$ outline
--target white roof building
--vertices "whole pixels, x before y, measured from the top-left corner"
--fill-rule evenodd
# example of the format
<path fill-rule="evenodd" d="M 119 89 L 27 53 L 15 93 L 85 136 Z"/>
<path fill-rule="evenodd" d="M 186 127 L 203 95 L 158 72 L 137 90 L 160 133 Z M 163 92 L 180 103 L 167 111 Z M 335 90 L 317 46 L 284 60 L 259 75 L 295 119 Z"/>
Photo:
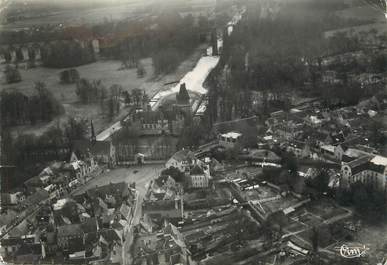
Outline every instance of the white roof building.
<path fill-rule="evenodd" d="M 237 139 L 242 136 L 242 134 L 237 132 L 227 132 L 229 133 L 221 134 L 221 137 L 236 139 Z"/>

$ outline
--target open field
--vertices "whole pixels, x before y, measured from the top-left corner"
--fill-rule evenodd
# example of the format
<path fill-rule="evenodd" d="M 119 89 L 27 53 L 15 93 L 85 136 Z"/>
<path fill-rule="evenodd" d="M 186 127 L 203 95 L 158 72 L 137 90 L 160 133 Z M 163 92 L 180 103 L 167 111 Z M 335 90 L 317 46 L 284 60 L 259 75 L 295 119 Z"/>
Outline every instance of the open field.
<path fill-rule="evenodd" d="M 352 34 L 350 35 L 358 34 L 360 35 L 365 32 L 375 31 L 376 35 L 383 35 L 387 33 L 386 18 L 382 10 L 370 5 L 366 1 L 362 0 L 351 0 L 352 4 L 347 8 L 340 10 L 338 10 L 334 13 L 338 16 L 345 19 L 355 19 L 359 21 L 364 21 L 364 24 L 356 26 L 327 31 L 324 33 L 325 37 L 330 37 L 337 32 L 344 32 Z M 371 36 L 368 36 L 369 39 Z"/>
<path fill-rule="evenodd" d="M 160 90 L 165 88 L 164 84 L 173 81 L 179 80 L 189 71 L 193 69 L 204 50 L 207 45 L 203 45 L 198 47 L 186 60 L 182 62 L 174 72 L 166 75 L 154 76 L 153 71 L 152 60 L 149 58 L 141 60 L 146 72 L 146 76 L 142 78 L 137 78 L 136 68 L 131 69 L 119 70 L 122 62 L 114 60 L 102 60 L 89 64 L 75 67 L 79 72 L 81 77 L 91 80 L 101 80 L 107 88 L 114 84 L 122 85 L 123 89 L 129 92 L 135 88 L 139 88 L 144 91 L 151 97 Z M 41 67 L 31 69 L 20 69 L 22 81 L 14 84 L 8 84 L 2 83 L 0 87 L 0 91 L 4 89 L 17 89 L 27 95 L 31 95 L 35 92 L 33 87 L 35 82 L 40 81 L 44 81 L 47 87 L 63 105 L 65 109 L 65 114 L 58 118 L 60 123 L 66 122 L 68 116 L 76 117 L 81 116 L 88 119 L 92 119 L 96 132 L 100 132 L 110 124 L 121 119 L 128 112 L 123 107 L 120 114 L 112 121 L 102 116 L 100 105 L 84 105 L 79 103 L 76 93 L 76 84 L 61 84 L 59 80 L 59 74 L 63 69 L 57 69 Z M 51 126 L 56 125 L 58 121 L 55 120 L 49 123 L 39 124 L 32 126 L 18 126 L 13 129 L 13 133 L 30 133 L 38 135 L 42 134 L 45 130 Z M 4 65 L 2 65 L 1 70 L 0 79 L 5 80 L 2 76 Z"/>
<path fill-rule="evenodd" d="M 147 73 L 144 78 L 137 78 L 136 69 L 137 68 L 121 70 L 117 70 L 121 67 L 121 62 L 113 60 L 103 60 L 89 64 L 76 67 L 81 77 L 91 80 L 102 80 L 103 83 L 107 88 L 114 84 L 119 84 L 126 90 L 131 90 L 139 87 L 145 82 L 143 81 L 151 80 L 153 76 L 152 60 L 149 58 L 141 61 Z M 73 103 L 78 101 L 75 84 L 61 84 L 59 78 L 59 73 L 64 70 L 44 67 L 38 67 L 25 70 L 23 69 L 19 69 L 22 77 L 22 81 L 14 84 L 2 84 L 2 89 L 16 88 L 27 95 L 34 93 L 33 84 L 38 81 L 44 81 L 55 97 L 63 103 Z"/>
<path fill-rule="evenodd" d="M 385 17 L 381 9 L 376 8 L 368 4 L 366 1 L 362 0 L 353 0 L 352 6 L 349 6 L 351 7 L 336 12 L 337 15 L 349 19 L 356 19 L 366 21 L 383 22 L 385 21 Z"/>
<path fill-rule="evenodd" d="M 11 23 L 0 25 L 0 30 L 16 30 L 38 25 L 44 25 L 48 24 L 55 25 L 71 26 L 88 25 L 102 23 L 107 20 L 111 20 L 115 21 L 125 19 L 140 19 L 162 11 L 164 9 L 178 8 L 183 15 L 188 13 L 194 15 L 205 14 L 212 10 L 215 6 L 215 0 L 192 0 L 188 2 L 171 0 L 172 1 L 163 1 L 161 6 L 159 1 L 155 0 L 150 0 L 146 1 L 140 0 L 130 0 L 110 1 L 109 5 L 106 0 L 101 0 L 100 3 L 94 6 L 89 6 L 81 1 L 73 1 L 65 0 L 63 4 L 56 3 L 57 6 L 53 5 L 52 8 L 48 5 L 48 9 L 44 9 L 39 12 L 34 12 L 32 8 L 26 9 L 30 11 L 24 13 L 24 19 L 16 21 Z M 34 3 L 30 3 L 32 7 Z"/>

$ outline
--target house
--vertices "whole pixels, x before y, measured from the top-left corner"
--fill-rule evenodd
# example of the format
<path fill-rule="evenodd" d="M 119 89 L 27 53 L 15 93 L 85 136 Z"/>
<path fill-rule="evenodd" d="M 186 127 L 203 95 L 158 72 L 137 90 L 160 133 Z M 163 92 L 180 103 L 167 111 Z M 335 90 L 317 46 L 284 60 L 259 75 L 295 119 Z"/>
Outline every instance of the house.
<path fill-rule="evenodd" d="M 284 123 L 280 124 L 278 124 L 272 127 L 271 129 L 273 132 L 273 136 L 275 136 L 275 138 L 280 139 L 284 141 L 290 141 L 294 139 L 299 133 L 299 132 L 295 127 L 295 126 L 290 124 Z"/>
<path fill-rule="evenodd" d="M 296 157 L 301 158 L 305 158 L 309 157 L 311 153 L 310 150 L 309 145 L 305 143 L 294 141 L 290 143 L 289 144 L 286 148 L 287 151 L 293 153 Z"/>
<path fill-rule="evenodd" d="M 68 224 L 70 225 L 65 225 L 57 227 L 57 243 L 58 247 L 62 249 L 64 251 L 71 251 L 69 250 L 77 245 L 84 245 L 84 234 L 82 229 L 81 228 L 80 224 Z"/>
<path fill-rule="evenodd" d="M 150 109 L 138 109 L 123 120 L 123 125 L 131 129 L 134 129 L 138 131 L 140 135 L 179 135 L 184 125 L 184 114 L 181 110 L 177 109 L 166 109 L 158 110 L 154 111 Z"/>
<path fill-rule="evenodd" d="M 330 133 L 329 136 L 329 140 L 330 144 L 332 144 L 334 146 L 344 143 L 346 140 L 346 135 L 345 137 L 344 132 L 341 131 L 337 133 Z"/>
<path fill-rule="evenodd" d="M 97 220 L 95 218 L 91 218 L 84 223 L 78 224 L 73 224 L 65 225 L 57 227 L 57 244 L 60 249 L 65 252 L 69 254 L 82 251 L 89 252 L 92 250 L 93 246 L 98 240 L 98 232 L 99 228 Z"/>
<path fill-rule="evenodd" d="M 169 175 L 164 174 L 159 177 L 152 182 L 150 187 L 148 191 L 147 197 L 146 199 L 150 201 L 167 200 L 174 200 L 178 193 L 179 194 L 181 190 L 181 186 Z"/>
<path fill-rule="evenodd" d="M 334 156 L 335 160 L 340 161 L 342 161 L 343 156 L 348 148 L 347 147 L 345 144 L 341 144 L 334 146 Z"/>
<path fill-rule="evenodd" d="M 327 159 L 331 160 L 335 160 L 336 159 L 335 154 L 335 146 L 331 145 L 324 145 L 320 147 L 321 155 Z"/>
<path fill-rule="evenodd" d="M 111 141 L 83 140 L 75 140 L 72 151 L 78 159 L 83 160 L 91 155 L 96 163 L 107 165 L 110 167 L 114 167 L 116 164 L 116 149 Z M 74 156 L 72 153 L 72 160 L 74 160 Z"/>
<path fill-rule="evenodd" d="M 135 195 L 134 194 L 131 189 L 129 189 L 128 183 L 124 182 L 121 182 L 117 183 L 110 183 L 106 185 L 93 188 L 86 191 L 87 196 L 90 198 L 96 198 L 98 197 L 104 200 L 105 203 L 110 207 L 115 207 L 121 205 L 123 201 L 133 200 Z"/>
<path fill-rule="evenodd" d="M 79 183 L 84 184 L 86 181 L 86 177 L 90 175 L 93 171 L 97 169 L 98 166 L 93 157 L 89 157 L 84 159 L 85 160 L 78 160 L 78 158 L 75 153 L 72 153 L 71 156 L 70 163 L 66 164 L 65 169 L 70 171 L 73 175 L 75 175 Z"/>
<path fill-rule="evenodd" d="M 122 260 L 123 237 L 121 232 L 115 229 L 104 229 L 100 231 L 99 236 L 99 243 L 101 246 L 102 255 L 100 256 L 104 257 L 108 256 L 111 263 L 118 263 Z"/>
<path fill-rule="evenodd" d="M 1 252 L 1 256 L 5 257 L 9 257 L 14 256 L 16 252 L 24 243 L 23 239 L 21 237 L 17 237 L 13 238 L 12 237 L 8 238 L 5 238 L 1 240 L 1 249 L 0 247 Z"/>
<path fill-rule="evenodd" d="M 342 184 L 344 188 L 349 188 L 353 184 L 359 181 L 372 187 L 380 191 L 385 192 L 386 190 L 386 184 L 387 164 L 387 158 L 382 156 L 376 155 L 363 155 L 351 161 L 347 162 L 343 162 L 341 168 L 342 180 Z"/>
<path fill-rule="evenodd" d="M 133 115 L 133 121 L 134 123 L 138 123 L 138 126 L 142 135 L 155 135 L 170 134 L 169 121 L 165 118 L 163 113 L 162 112 L 158 110 L 159 111 L 146 110 L 148 111 L 142 111 L 137 113 Z"/>
<path fill-rule="evenodd" d="M 148 202 L 144 202 L 142 206 L 143 211 L 145 216 L 144 218 L 149 218 L 152 222 L 157 224 L 162 225 L 164 220 L 167 220 L 171 222 L 176 223 L 183 218 L 184 206 L 182 197 L 180 197 L 180 201 L 178 197 L 174 200 L 165 200 Z"/>
<path fill-rule="evenodd" d="M 365 152 L 362 150 L 354 148 L 348 148 L 342 155 L 341 161 L 344 162 L 349 162 L 354 160 L 362 156 L 369 155 L 369 153 Z"/>
<path fill-rule="evenodd" d="M 15 261 L 18 263 L 35 264 L 41 259 L 44 254 L 43 252 L 42 254 L 42 247 L 40 243 L 37 243 L 33 244 L 25 244 L 21 245 L 18 249 L 15 254 Z"/>
<path fill-rule="evenodd" d="M 327 70 L 329 71 L 325 71 L 322 75 L 322 81 L 323 83 L 334 84 L 340 83 L 340 79 L 337 78 L 337 72 L 335 71 Z"/>
<path fill-rule="evenodd" d="M 167 168 L 174 167 L 178 169 L 182 172 L 189 170 L 190 166 L 194 164 L 197 161 L 193 152 L 187 149 L 182 149 L 174 154 L 166 163 L 165 166 Z"/>
<path fill-rule="evenodd" d="M 228 149 L 229 148 L 233 148 L 240 144 L 240 140 L 242 136 L 242 134 L 237 132 L 230 132 L 223 134 L 219 135 L 219 144 L 224 147 Z"/>
<path fill-rule="evenodd" d="M 210 175 L 209 174 L 209 170 L 207 166 L 206 165 L 207 169 L 203 170 L 200 166 L 196 165 L 190 170 L 188 177 L 187 175 L 186 179 L 187 177 L 187 187 L 190 188 L 208 188 L 209 186 Z"/>
<path fill-rule="evenodd" d="M 26 199 L 26 197 L 24 193 L 20 191 L 14 191 L 16 192 L 12 192 L 8 194 L 9 198 L 9 204 L 18 204 L 22 202 Z"/>
<path fill-rule="evenodd" d="M 168 223 L 161 233 L 161 236 L 146 242 L 141 241 L 138 247 L 135 251 L 134 262 L 136 264 L 178 264 L 185 265 L 192 264 L 191 254 L 186 245 L 183 236 L 174 225 Z"/>
<path fill-rule="evenodd" d="M 133 214 L 132 212 L 132 208 L 127 205 L 124 202 L 117 211 L 117 216 L 121 219 L 123 219 L 127 221 L 130 221 L 130 219 Z"/>
<path fill-rule="evenodd" d="M 38 188 L 34 193 L 26 197 L 26 199 L 22 202 L 20 204 L 22 208 L 28 208 L 33 206 L 34 207 L 39 204 L 48 201 L 50 197 L 50 193 L 44 189 Z"/>

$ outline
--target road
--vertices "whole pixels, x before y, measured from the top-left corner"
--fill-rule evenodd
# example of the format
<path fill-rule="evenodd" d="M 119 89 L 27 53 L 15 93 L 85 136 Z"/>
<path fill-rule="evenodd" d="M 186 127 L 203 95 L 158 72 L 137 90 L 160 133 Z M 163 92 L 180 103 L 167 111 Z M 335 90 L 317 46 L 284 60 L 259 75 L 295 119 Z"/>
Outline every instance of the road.
<path fill-rule="evenodd" d="M 110 137 L 113 133 L 121 129 L 122 128 L 121 121 L 118 121 L 100 133 L 96 136 L 97 141 L 104 141 Z"/>

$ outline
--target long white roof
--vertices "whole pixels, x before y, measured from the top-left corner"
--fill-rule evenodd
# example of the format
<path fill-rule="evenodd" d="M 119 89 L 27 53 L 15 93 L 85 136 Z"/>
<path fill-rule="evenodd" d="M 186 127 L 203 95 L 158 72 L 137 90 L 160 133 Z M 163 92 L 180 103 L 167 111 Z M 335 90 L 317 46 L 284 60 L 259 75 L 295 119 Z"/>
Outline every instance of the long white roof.
<path fill-rule="evenodd" d="M 374 164 L 378 165 L 387 166 L 387 157 L 385 157 L 377 155 L 370 161 Z"/>
<path fill-rule="evenodd" d="M 223 137 L 236 139 L 242 135 L 241 133 L 235 132 L 230 132 L 220 135 Z"/>

